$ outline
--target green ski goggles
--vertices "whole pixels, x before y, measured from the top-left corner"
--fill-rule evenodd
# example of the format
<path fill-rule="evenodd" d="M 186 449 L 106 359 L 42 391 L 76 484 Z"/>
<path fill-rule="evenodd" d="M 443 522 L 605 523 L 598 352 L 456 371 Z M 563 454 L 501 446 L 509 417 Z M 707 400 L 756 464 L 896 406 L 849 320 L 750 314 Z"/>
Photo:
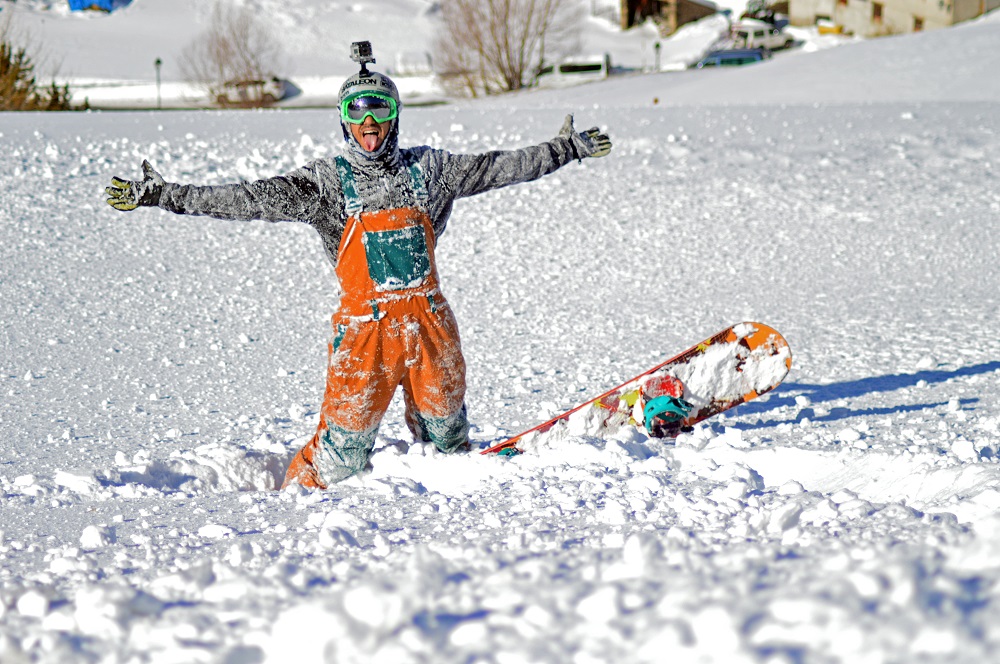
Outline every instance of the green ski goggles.
<path fill-rule="evenodd" d="M 378 93 L 368 92 L 362 92 L 346 98 L 341 104 L 341 114 L 344 121 L 353 124 L 362 124 L 369 115 L 378 123 L 383 123 L 396 119 L 398 115 L 398 104 L 392 97 Z"/>

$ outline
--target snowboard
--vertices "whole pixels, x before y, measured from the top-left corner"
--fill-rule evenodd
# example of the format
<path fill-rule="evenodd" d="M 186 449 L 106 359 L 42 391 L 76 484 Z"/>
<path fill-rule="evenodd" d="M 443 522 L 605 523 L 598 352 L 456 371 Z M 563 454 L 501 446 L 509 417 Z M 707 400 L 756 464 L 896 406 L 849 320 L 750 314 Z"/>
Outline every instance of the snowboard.
<path fill-rule="evenodd" d="M 745 322 L 727 328 L 624 383 L 537 426 L 483 450 L 481 454 L 518 454 L 537 437 L 558 427 L 565 427 L 571 435 L 608 436 L 627 426 L 636 427 L 655 437 L 675 437 L 695 424 L 769 392 L 779 385 L 791 368 L 792 358 L 789 346 L 781 334 L 769 326 L 755 322 Z M 660 402 L 669 404 L 666 413 L 650 416 Z"/>

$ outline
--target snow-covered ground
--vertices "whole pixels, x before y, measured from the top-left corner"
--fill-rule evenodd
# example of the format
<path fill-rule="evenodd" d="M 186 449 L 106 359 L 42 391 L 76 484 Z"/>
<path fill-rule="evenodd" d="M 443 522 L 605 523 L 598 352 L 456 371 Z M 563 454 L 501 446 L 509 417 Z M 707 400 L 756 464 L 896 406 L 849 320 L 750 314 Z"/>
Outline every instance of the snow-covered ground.
<path fill-rule="evenodd" d="M 676 440 L 555 438 L 520 458 L 445 457 L 409 440 L 398 402 L 387 413 L 369 473 L 322 492 L 273 490 L 291 455 L 312 433 L 322 392 L 334 279 L 313 231 L 299 224 L 231 223 L 142 210 L 124 216 L 105 206 L 103 191 L 111 175 L 136 175 L 144 157 L 174 181 L 217 183 L 274 175 L 340 148 L 337 119 L 326 110 L 0 114 L 0 661 L 7 662 L 769 662 L 996 662 L 1000 636 L 1000 374 L 997 156 L 1000 152 L 1000 16 L 951 29 L 853 44 L 731 71 L 637 75 L 567 90 L 404 110 L 403 142 L 472 151 L 527 145 L 555 135 L 566 112 L 607 129 L 616 144 L 610 157 L 567 167 L 542 181 L 461 201 L 437 250 L 444 286 L 460 321 L 469 368 L 469 406 L 477 444 L 500 439 L 611 386 L 732 322 L 760 319 L 782 331 L 793 349 L 794 369 L 780 389 Z M 84 19 L 49 16 L 46 27 Z"/>

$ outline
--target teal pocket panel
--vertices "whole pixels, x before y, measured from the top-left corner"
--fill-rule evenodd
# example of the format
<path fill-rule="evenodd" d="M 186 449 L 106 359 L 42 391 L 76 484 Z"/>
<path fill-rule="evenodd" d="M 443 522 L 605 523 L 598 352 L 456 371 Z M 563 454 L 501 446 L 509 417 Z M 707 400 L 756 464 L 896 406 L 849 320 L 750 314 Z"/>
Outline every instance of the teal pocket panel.
<path fill-rule="evenodd" d="M 335 334 L 331 341 L 332 350 L 335 354 L 337 352 L 347 332 L 347 325 L 341 324 L 337 324 Z"/>
<path fill-rule="evenodd" d="M 426 236 L 422 226 L 412 226 L 405 229 L 370 232 L 366 232 L 363 237 L 369 274 L 378 291 L 404 290 L 420 286 L 431 272 Z"/>

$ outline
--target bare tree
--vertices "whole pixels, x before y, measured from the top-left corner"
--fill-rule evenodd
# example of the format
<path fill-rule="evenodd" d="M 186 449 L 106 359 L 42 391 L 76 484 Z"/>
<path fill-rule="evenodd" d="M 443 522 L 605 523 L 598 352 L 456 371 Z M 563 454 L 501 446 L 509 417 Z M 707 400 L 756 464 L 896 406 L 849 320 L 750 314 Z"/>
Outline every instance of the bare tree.
<path fill-rule="evenodd" d="M 223 105 L 259 106 L 274 103 L 276 96 L 266 88 L 281 66 L 284 55 L 281 44 L 257 18 L 249 7 L 238 8 L 218 0 L 214 6 L 209 29 L 186 47 L 180 58 L 180 67 L 187 80 L 202 87 L 212 99 Z"/>
<path fill-rule="evenodd" d="M 440 73 L 452 90 L 473 96 L 516 90 L 530 84 L 549 51 L 565 48 L 577 36 L 579 15 L 577 4 L 568 0 L 443 0 L 441 7 L 443 24 L 437 39 L 437 56 Z"/>

